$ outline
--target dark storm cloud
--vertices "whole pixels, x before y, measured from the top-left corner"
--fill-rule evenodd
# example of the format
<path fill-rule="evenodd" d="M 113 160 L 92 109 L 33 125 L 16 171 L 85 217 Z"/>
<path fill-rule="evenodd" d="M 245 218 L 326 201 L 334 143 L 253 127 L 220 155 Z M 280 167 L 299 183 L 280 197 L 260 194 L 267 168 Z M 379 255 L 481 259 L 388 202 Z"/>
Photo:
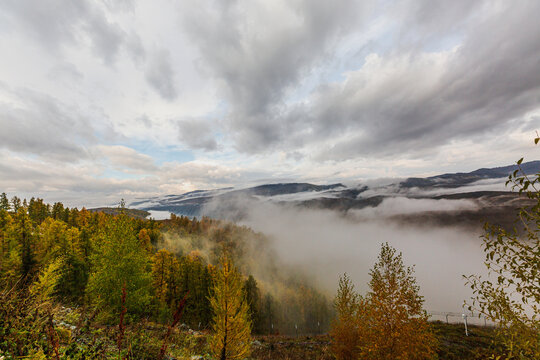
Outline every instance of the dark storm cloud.
<path fill-rule="evenodd" d="M 37 93 L 27 90 L 9 91 L 0 85 L 0 94 L 8 95 L 10 100 L 0 100 L 0 147 L 13 151 L 66 161 L 75 161 L 88 156 L 84 144 L 95 141 L 94 132 L 87 118 L 80 116 L 77 110 L 66 106 L 46 95 Z"/>
<path fill-rule="evenodd" d="M 116 24 L 109 22 L 104 12 L 96 6 L 93 2 L 85 0 L 72 1 L 68 0 L 42 0 L 38 1 L 26 0 L 7 0 L 0 2 L 0 14 L 10 25 L 11 29 L 28 34 L 47 50 L 56 50 L 67 44 L 77 44 L 85 41 L 85 36 L 89 39 L 92 50 L 106 63 L 112 63 L 121 47 L 126 36 L 125 32 Z"/>
<path fill-rule="evenodd" d="M 343 0 L 329 2 L 325 1 L 301 0 L 277 5 L 278 10 L 273 13 L 269 12 L 269 6 L 255 2 L 244 3 L 238 2 L 213 2 L 208 6 L 195 6 L 184 15 L 185 28 L 192 38 L 195 45 L 199 47 L 205 63 L 213 74 L 223 82 L 226 94 L 232 105 L 232 110 L 229 120 L 230 129 L 240 148 L 247 151 L 257 151 L 276 141 L 284 135 L 284 124 L 273 121 L 277 111 L 276 106 L 282 99 L 287 88 L 294 84 L 310 71 L 311 66 L 322 58 L 339 36 L 354 24 L 358 26 L 361 9 L 353 3 Z"/>
<path fill-rule="evenodd" d="M 352 8 L 349 2 L 340 4 L 325 2 L 297 1 L 287 11 L 303 20 L 296 26 L 287 26 L 287 21 L 275 17 L 258 24 L 243 2 L 215 6 L 200 12 L 188 22 L 188 30 L 201 50 L 205 62 L 217 77 L 223 81 L 231 107 L 226 123 L 238 149 L 250 153 L 277 148 L 292 150 L 315 146 L 319 149 L 318 159 L 345 159 L 377 154 L 401 153 L 416 156 L 453 140 L 482 136 L 508 130 L 528 112 L 537 108 L 540 95 L 540 29 L 537 25 L 540 3 L 536 1 L 506 3 L 457 1 L 451 2 L 413 1 L 385 7 L 394 23 L 379 39 L 373 39 L 379 47 L 371 47 L 363 66 L 346 73 L 346 80 L 322 85 L 298 105 L 285 105 L 284 94 L 294 86 L 298 86 L 309 71 L 316 71 L 317 61 L 323 61 L 335 47 L 337 35 L 347 35 L 355 19 L 354 32 L 361 29 L 358 7 Z"/>
<path fill-rule="evenodd" d="M 177 90 L 175 84 L 175 74 L 171 64 L 170 53 L 165 50 L 161 50 L 154 53 L 147 66 L 145 76 L 148 83 L 166 100 L 174 100 L 177 96 Z"/>

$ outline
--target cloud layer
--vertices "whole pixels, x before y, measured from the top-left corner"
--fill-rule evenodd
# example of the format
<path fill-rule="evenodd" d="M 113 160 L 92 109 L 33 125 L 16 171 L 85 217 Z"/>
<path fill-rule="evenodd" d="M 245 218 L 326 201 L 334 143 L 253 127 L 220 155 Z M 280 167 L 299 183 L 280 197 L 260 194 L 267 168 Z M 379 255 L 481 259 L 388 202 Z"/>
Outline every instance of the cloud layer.
<path fill-rule="evenodd" d="M 0 171 L 1 187 L 15 193 L 32 192 L 44 196 L 65 187 L 65 196 L 76 199 L 74 173 L 103 200 L 136 194 L 158 194 L 218 186 L 246 185 L 266 181 L 298 180 L 325 183 L 340 181 L 356 183 L 371 178 L 424 175 L 509 164 L 524 155 L 531 160 L 538 157 L 530 143 L 540 123 L 540 71 L 540 28 L 535 24 L 540 4 L 533 0 L 510 3 L 494 1 L 340 1 L 298 0 L 214 2 L 209 0 L 172 3 L 165 0 L 150 4 L 140 1 L 82 1 L 48 0 L 39 2 L 6 0 L 0 4 L 0 42 L 4 51 L 0 61 L 0 145 L 4 162 Z M 24 174 L 33 174 L 34 178 L 17 181 L 13 174 Z"/>

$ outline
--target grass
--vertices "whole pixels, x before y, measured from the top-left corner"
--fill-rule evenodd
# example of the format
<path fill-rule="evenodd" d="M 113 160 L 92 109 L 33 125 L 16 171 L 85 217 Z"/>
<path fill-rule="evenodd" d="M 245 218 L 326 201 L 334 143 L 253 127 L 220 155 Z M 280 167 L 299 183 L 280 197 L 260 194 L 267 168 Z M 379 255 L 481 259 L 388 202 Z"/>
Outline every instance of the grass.
<path fill-rule="evenodd" d="M 438 352 L 438 360 L 473 360 L 490 358 L 494 329 L 490 327 L 469 326 L 469 336 L 465 335 L 463 324 L 448 324 L 441 322 L 433 322 L 432 326 L 439 340 Z M 331 339 L 327 334 L 318 336 L 302 336 L 296 337 L 274 336 L 257 336 L 253 349 L 252 359 L 261 360 L 280 359 L 293 360 L 305 360 L 309 359 L 318 360 L 334 359 L 330 350 Z"/>
<path fill-rule="evenodd" d="M 60 308 L 55 312 L 54 325 L 51 317 L 45 325 L 49 332 L 44 336 L 39 337 L 40 328 L 35 328 L 36 336 L 33 340 L 27 339 L 36 346 L 40 340 L 50 344 L 41 344 L 41 353 L 53 359 L 150 359 L 154 360 L 161 357 L 165 359 L 210 359 L 208 345 L 209 333 L 190 330 L 184 325 L 175 326 L 181 321 L 179 315 L 175 317 L 175 321 L 168 325 L 143 320 L 115 326 L 91 325 L 93 314 L 85 311 Z M 495 328 L 470 325 L 469 336 L 465 335 L 463 324 L 449 324 L 433 321 L 432 325 L 439 341 L 437 353 L 439 360 L 469 360 L 486 359 L 490 357 Z M 330 349 L 331 339 L 328 335 L 306 336 L 253 336 L 251 360 L 281 359 L 286 360 L 327 360 L 334 359 Z M 0 356 L 4 355 L 3 345 L 0 341 Z M 38 347 L 26 344 L 37 351 Z M 36 351 L 31 350 L 29 356 Z"/>
<path fill-rule="evenodd" d="M 295 360 L 308 360 L 306 359 L 321 360 L 334 359 L 330 351 L 330 337 L 327 335 L 322 335 L 318 336 L 302 336 L 296 337 L 274 336 L 258 336 L 254 342 L 252 357 L 253 359 L 268 360 L 274 359 Z"/>
<path fill-rule="evenodd" d="M 469 336 L 465 336 L 464 324 L 448 324 L 439 321 L 431 323 L 439 340 L 439 346 L 438 351 L 439 359 L 451 360 L 472 359 L 488 359 L 491 354 L 492 343 L 494 338 L 494 328 L 481 326 L 469 325 Z"/>

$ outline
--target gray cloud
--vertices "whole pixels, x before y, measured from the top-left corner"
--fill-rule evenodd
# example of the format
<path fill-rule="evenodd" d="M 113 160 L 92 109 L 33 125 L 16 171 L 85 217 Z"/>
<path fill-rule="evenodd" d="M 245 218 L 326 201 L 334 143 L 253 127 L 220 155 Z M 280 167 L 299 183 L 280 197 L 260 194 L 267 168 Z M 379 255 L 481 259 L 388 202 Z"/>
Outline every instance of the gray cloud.
<path fill-rule="evenodd" d="M 133 12 L 135 9 L 136 5 L 134 0 L 101 0 L 107 7 L 109 9 L 113 11 L 128 12 Z"/>
<path fill-rule="evenodd" d="M 179 139 L 189 147 L 192 149 L 201 149 L 209 151 L 217 149 L 217 143 L 213 135 L 212 127 L 202 119 L 190 119 L 188 120 L 183 120 L 178 122 L 179 134 Z"/>
<path fill-rule="evenodd" d="M 274 120 L 280 111 L 279 106 L 288 87 L 296 84 L 302 76 L 308 74 L 314 64 L 321 60 L 341 34 L 354 24 L 358 26 L 361 11 L 360 7 L 348 1 L 324 1 L 303 0 L 292 2 L 276 2 L 275 7 L 256 2 L 211 2 L 209 6 L 196 5 L 189 8 L 184 15 L 185 29 L 191 36 L 195 45 L 200 49 L 204 62 L 215 76 L 222 81 L 226 95 L 233 107 L 228 121 L 239 148 L 248 151 L 258 151 L 285 135 L 286 125 Z"/>
<path fill-rule="evenodd" d="M 108 178 L 100 176 L 105 168 L 95 163 L 86 162 L 75 164 L 48 162 L 0 153 L 0 188 L 11 196 L 27 197 L 38 196 L 49 202 L 61 201 L 69 206 L 87 207 L 109 205 L 117 202 L 122 198 L 128 198 L 136 196 L 153 194 L 157 187 L 156 178 L 150 177 L 131 179 L 122 179 Z"/>
<path fill-rule="evenodd" d="M 84 145 L 96 140 L 93 129 L 88 120 L 79 114 L 78 109 L 67 106 L 53 98 L 46 95 L 27 90 L 10 91 L 0 86 L 0 95 L 5 95 L 4 99 L 0 98 L 0 148 L 5 148 L 14 151 L 67 161 L 76 161 L 89 155 Z"/>
<path fill-rule="evenodd" d="M 431 151 L 438 146 L 457 138 L 462 139 L 474 136 L 486 136 L 516 126 L 514 120 L 537 108 L 540 94 L 540 73 L 537 68 L 540 61 L 540 28 L 533 25 L 535 15 L 540 9 L 540 4 L 536 2 L 526 6 L 512 6 L 487 19 L 471 30 L 462 46 L 455 51 L 442 54 L 407 54 L 384 59 L 375 57 L 366 71 L 361 70 L 351 75 L 345 83 L 319 90 L 312 107 L 303 109 L 308 115 L 301 124 L 309 126 L 318 137 L 339 136 L 352 133 L 356 135 L 336 142 L 334 146 L 323 151 L 320 156 L 335 159 L 351 158 L 377 153 L 413 152 L 426 149 Z"/>
<path fill-rule="evenodd" d="M 540 3 L 532 1 L 499 5 L 489 2 L 415 2 L 382 9 L 391 13 L 393 24 L 377 46 L 368 46 L 364 66 L 348 72 L 344 81 L 323 84 L 298 105 L 287 105 L 283 97 L 292 87 L 301 85 L 301 81 L 318 62 L 324 60 L 335 47 L 337 35 L 348 35 L 351 20 L 359 21 L 359 9 L 350 5 L 321 2 L 297 2 L 281 14 L 268 12 L 266 20 L 257 17 L 258 8 L 239 1 L 231 5 L 222 5 L 199 11 L 198 16 L 189 13 L 188 30 L 201 50 L 204 60 L 214 74 L 223 82 L 231 107 L 226 123 L 238 149 L 245 152 L 273 151 L 277 148 L 294 151 L 314 146 L 321 152 L 313 156 L 320 160 L 338 160 L 378 155 L 383 156 L 398 153 L 416 157 L 431 153 L 439 146 L 455 139 L 489 136 L 516 127 L 516 120 L 538 107 L 537 99 L 540 95 L 540 73 L 537 68 L 540 61 L 540 30 L 535 17 L 540 11 Z M 302 20 L 297 24 L 289 18 L 297 17 Z"/>
<path fill-rule="evenodd" d="M 95 14 L 87 20 L 85 26 L 87 34 L 91 34 L 90 36 L 92 40 L 92 47 L 97 56 L 101 57 L 105 63 L 112 64 L 123 43 L 125 40 L 126 35 L 122 29 L 118 25 L 108 22 L 102 13 L 99 15 Z"/>
<path fill-rule="evenodd" d="M 161 50 L 154 53 L 148 64 L 145 74 L 146 79 L 151 86 L 165 99 L 170 100 L 174 100 L 177 96 L 177 91 L 175 83 L 175 74 L 171 64 L 170 53 L 166 50 Z"/>
<path fill-rule="evenodd" d="M 89 39 L 93 51 L 106 63 L 112 63 L 121 47 L 126 36 L 125 32 L 116 24 L 110 22 L 104 12 L 92 2 L 85 0 L 76 1 L 62 0 L 45 0 L 41 1 L 21 0 L 8 0 L 0 3 L 0 14 L 3 14 L 5 19 L 12 24 L 12 28 L 29 35 L 48 51 L 58 49 L 67 44 L 74 45 Z"/>

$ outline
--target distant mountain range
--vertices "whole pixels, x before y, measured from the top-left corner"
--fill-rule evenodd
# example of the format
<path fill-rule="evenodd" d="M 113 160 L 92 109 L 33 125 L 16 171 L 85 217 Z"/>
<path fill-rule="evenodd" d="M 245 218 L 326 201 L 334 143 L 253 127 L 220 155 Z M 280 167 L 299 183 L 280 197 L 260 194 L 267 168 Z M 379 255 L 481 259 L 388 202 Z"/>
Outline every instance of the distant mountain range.
<path fill-rule="evenodd" d="M 178 195 L 169 195 L 137 200 L 129 204 L 129 207 L 147 211 L 163 211 L 192 217 L 205 215 L 222 218 L 225 213 L 229 219 L 238 220 L 243 218 L 249 210 L 242 205 L 246 203 L 267 202 L 276 204 L 306 208 L 329 209 L 346 212 L 352 209 L 376 208 L 386 199 L 404 198 L 409 199 L 454 200 L 472 200 L 478 205 L 463 218 L 464 212 L 429 210 L 411 215 L 407 213 L 391 215 L 397 220 L 408 221 L 428 216 L 429 220 L 437 222 L 473 220 L 494 220 L 505 222 L 509 222 L 508 213 L 527 202 L 504 187 L 504 183 L 509 174 L 518 169 L 517 164 L 495 168 L 483 168 L 467 173 L 451 173 L 423 178 L 410 178 L 385 185 L 371 186 L 360 184 L 356 186 L 348 187 L 340 183 L 325 185 L 316 185 L 308 183 L 282 183 L 261 185 L 242 189 L 228 188 L 209 190 L 198 190 Z M 521 164 L 521 169 L 527 174 L 540 173 L 540 160 Z M 482 215 L 489 214 L 488 218 L 484 219 Z"/>
<path fill-rule="evenodd" d="M 403 188 L 419 187 L 455 188 L 470 184 L 481 180 L 503 178 L 507 177 L 519 167 L 516 165 L 509 165 L 509 166 L 490 168 L 483 168 L 467 173 L 449 173 L 426 178 L 409 178 L 399 184 Z M 540 161 L 533 161 L 521 164 L 521 170 L 527 174 L 532 174 L 540 172 Z"/>

